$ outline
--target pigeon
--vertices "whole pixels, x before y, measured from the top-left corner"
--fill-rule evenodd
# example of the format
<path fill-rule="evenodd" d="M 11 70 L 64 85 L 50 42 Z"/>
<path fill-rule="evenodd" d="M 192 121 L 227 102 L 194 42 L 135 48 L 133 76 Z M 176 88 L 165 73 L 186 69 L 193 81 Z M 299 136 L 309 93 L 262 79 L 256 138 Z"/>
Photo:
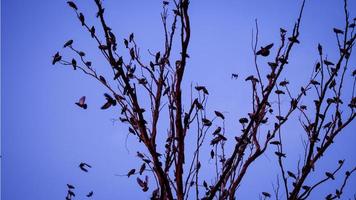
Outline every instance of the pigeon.
<path fill-rule="evenodd" d="M 85 98 L 87 97 L 83 96 L 78 100 L 80 101 L 75 103 L 75 104 L 84 109 L 87 109 L 87 104 L 85 102 Z"/>
<path fill-rule="evenodd" d="M 91 166 L 89 164 L 81 162 L 79 165 L 79 167 L 82 171 L 87 172 L 88 172 L 88 169 L 86 168 L 91 168 Z"/>

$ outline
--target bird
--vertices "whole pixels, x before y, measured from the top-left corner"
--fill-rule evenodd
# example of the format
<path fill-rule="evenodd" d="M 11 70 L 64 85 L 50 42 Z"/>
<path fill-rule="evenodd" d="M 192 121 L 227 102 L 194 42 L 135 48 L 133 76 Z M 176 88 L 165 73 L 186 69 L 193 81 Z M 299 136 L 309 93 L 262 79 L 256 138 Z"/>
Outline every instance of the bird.
<path fill-rule="evenodd" d="M 237 79 L 238 78 L 238 74 L 232 73 L 231 78 L 233 79 Z"/>
<path fill-rule="evenodd" d="M 111 106 L 116 106 L 116 104 L 117 104 L 115 99 L 112 98 L 109 94 L 105 93 L 104 95 L 107 101 L 101 108 L 103 110 L 107 109 Z"/>
<path fill-rule="evenodd" d="M 58 53 L 60 52 L 55 52 L 57 53 L 53 56 L 52 65 L 53 65 L 60 61 L 61 61 L 62 58 L 60 54 Z"/>
<path fill-rule="evenodd" d="M 84 96 L 82 96 L 79 100 L 79 101 L 75 103 L 75 104 L 84 109 L 87 109 L 87 104 L 85 102 L 86 97 Z"/>
<path fill-rule="evenodd" d="M 128 178 L 129 177 L 134 174 L 135 174 L 136 169 L 135 171 L 135 169 L 131 169 L 127 174 Z"/>
<path fill-rule="evenodd" d="M 204 94 L 209 95 L 209 93 L 205 86 L 197 86 L 194 88 L 198 91 L 203 91 Z"/>
<path fill-rule="evenodd" d="M 68 189 L 75 189 L 75 187 L 73 185 L 69 184 L 67 184 Z"/>
<path fill-rule="evenodd" d="M 85 24 L 85 18 L 83 14 L 84 13 L 80 13 L 78 17 L 83 27 Z"/>
<path fill-rule="evenodd" d="M 270 44 L 264 47 L 260 47 L 262 48 L 260 50 L 256 52 L 256 55 L 260 55 L 264 57 L 266 57 L 270 54 L 270 50 L 273 46 L 273 43 Z"/>
<path fill-rule="evenodd" d="M 219 117 L 224 120 L 225 118 L 225 117 L 222 113 L 218 111 L 214 111 L 215 115 L 218 117 Z"/>
<path fill-rule="evenodd" d="M 75 3 L 71 1 L 67 1 L 67 3 L 69 6 L 75 10 L 78 10 L 78 8 Z"/>
<path fill-rule="evenodd" d="M 337 28 L 333 28 L 334 33 L 337 34 L 342 34 L 345 33 L 341 30 Z"/>
<path fill-rule="evenodd" d="M 69 40 L 64 44 L 63 48 L 65 48 L 72 45 L 73 44 L 73 40 L 71 39 Z"/>
<path fill-rule="evenodd" d="M 72 65 L 74 70 L 76 70 L 77 66 L 77 61 L 73 58 L 71 62 Z"/>
<path fill-rule="evenodd" d="M 88 172 L 88 169 L 86 168 L 91 168 L 91 165 L 90 165 L 86 163 L 81 162 L 79 165 L 79 167 L 82 171 L 87 172 Z"/>
<path fill-rule="evenodd" d="M 93 195 L 93 191 L 91 191 L 85 196 L 90 197 L 94 196 Z"/>

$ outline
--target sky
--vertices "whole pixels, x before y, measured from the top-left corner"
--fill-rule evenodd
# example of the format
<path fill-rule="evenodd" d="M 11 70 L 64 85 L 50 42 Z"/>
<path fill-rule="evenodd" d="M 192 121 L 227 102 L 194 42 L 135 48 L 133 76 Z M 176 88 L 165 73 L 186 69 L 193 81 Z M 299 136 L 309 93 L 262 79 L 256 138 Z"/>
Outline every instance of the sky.
<path fill-rule="evenodd" d="M 74 38 L 74 45 L 85 51 L 102 72 L 108 67 L 97 52 L 95 43 L 80 25 L 73 11 L 69 8 L 64 0 L 38 0 L 32 1 L 10 0 L 1 0 L 1 200 L 41 200 L 50 199 L 57 200 L 64 199 L 66 194 L 66 184 L 70 183 L 76 186 L 77 199 L 83 199 L 87 192 L 94 190 L 93 199 L 149 199 L 149 194 L 138 190 L 135 178 L 129 179 L 116 174 L 125 174 L 132 168 L 140 166 L 135 152 L 140 148 L 135 138 L 127 137 L 127 127 L 112 121 L 118 114 L 113 110 L 101 111 L 105 89 L 87 76 L 60 66 L 51 66 L 52 55 L 59 50 L 66 56 L 71 56 L 61 48 L 66 40 Z M 206 86 L 210 93 L 207 112 L 212 116 L 214 110 L 223 111 L 227 118 L 226 125 L 229 138 L 233 138 L 240 127 L 236 120 L 250 112 L 250 86 L 242 80 L 254 71 L 251 44 L 251 35 L 255 20 L 258 19 L 261 46 L 273 42 L 277 43 L 279 38 L 279 28 L 283 27 L 290 32 L 297 17 L 301 1 L 297 0 L 244 1 L 238 0 L 191 0 L 190 14 L 192 31 L 188 62 L 183 87 L 189 89 L 190 84 L 201 84 Z M 318 43 L 322 44 L 330 59 L 336 59 L 336 43 L 332 28 L 344 26 L 343 4 L 342 0 L 307 0 L 301 27 L 300 44 L 293 49 L 289 65 L 282 77 L 288 77 L 293 87 L 297 88 L 306 83 L 318 57 L 316 48 Z M 163 49 L 163 31 L 160 19 L 162 1 L 116 0 L 104 0 L 105 14 L 113 30 L 121 40 L 133 32 L 144 54 L 148 48 L 153 52 Z M 258 199 L 258 195 L 263 191 L 272 191 L 272 183 L 275 182 L 277 172 L 273 150 L 271 150 L 254 164 L 244 180 L 238 194 L 238 199 Z M 356 165 L 356 148 L 355 121 L 336 140 L 334 147 L 330 148 L 328 157 L 322 159 L 315 177 L 320 177 L 325 171 L 335 169 L 340 158 L 347 159 L 342 173 Z M 285 129 L 286 150 L 292 155 L 288 163 L 288 167 L 295 167 L 301 148 L 300 136 L 303 132 L 295 118 Z M 95 6 L 93 1 L 76 0 L 77 5 L 86 15 L 89 23 L 95 23 Z M 321 199 L 329 192 L 333 192 L 340 183 L 340 179 L 324 185 L 310 199 Z M 353 176 L 344 192 L 344 199 L 352 198 L 356 191 L 356 176 Z M 78 108 L 74 103 L 83 95 L 87 96 L 88 109 L 84 111 Z M 93 165 L 89 173 L 82 173 L 77 166 L 82 160 Z M 352 18 L 356 16 L 356 1 L 350 0 L 349 5 Z M 203 166 L 203 175 L 208 175 L 212 168 L 211 162 Z M 231 73 L 239 73 L 238 81 L 230 79 Z M 356 58 L 352 58 L 349 66 L 356 66 Z M 187 92 L 184 98 L 189 99 L 191 95 Z"/>

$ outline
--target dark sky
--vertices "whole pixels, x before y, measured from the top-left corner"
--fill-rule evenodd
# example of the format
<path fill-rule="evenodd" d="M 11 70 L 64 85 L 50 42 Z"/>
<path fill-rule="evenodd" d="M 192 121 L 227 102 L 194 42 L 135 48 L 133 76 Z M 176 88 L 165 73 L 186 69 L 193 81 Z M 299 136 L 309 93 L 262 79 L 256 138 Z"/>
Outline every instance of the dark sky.
<path fill-rule="evenodd" d="M 119 116 L 114 110 L 102 111 L 100 107 L 104 101 L 102 94 L 106 92 L 104 88 L 87 76 L 64 67 L 51 65 L 52 56 L 58 49 L 68 58 L 72 55 L 62 49 L 63 43 L 69 39 L 75 39 L 75 46 L 85 51 L 100 73 L 106 73 L 108 66 L 96 49 L 96 44 L 82 28 L 73 11 L 68 8 L 65 0 L 1 0 L 1 7 L 1 116 L 1 200 L 60 200 L 65 198 L 67 182 L 77 186 L 78 199 L 85 199 L 84 195 L 90 190 L 94 190 L 94 199 L 108 200 L 115 199 L 147 199 L 149 195 L 138 190 L 135 178 L 119 177 L 114 174 L 126 174 L 131 168 L 140 166 L 135 156 L 137 149 L 141 149 L 134 137 L 127 137 L 127 127 L 111 120 Z M 213 110 L 222 110 L 227 118 L 227 135 L 232 141 L 240 127 L 236 120 L 250 111 L 250 87 L 243 79 L 254 72 L 251 44 L 251 36 L 254 20 L 258 18 L 261 46 L 273 42 L 277 43 L 279 38 L 279 28 L 283 27 L 290 32 L 297 17 L 301 1 L 297 0 L 244 1 L 238 0 L 191 0 L 190 12 L 192 29 L 191 45 L 189 49 L 190 56 L 183 87 L 187 89 L 184 98 L 190 99 L 189 86 L 199 84 L 206 85 L 210 93 L 207 112 L 213 117 Z M 291 55 L 290 63 L 282 77 L 288 77 L 292 88 L 297 88 L 306 83 L 318 58 L 316 47 L 319 41 L 323 46 L 330 60 L 337 59 L 336 42 L 332 27 L 344 27 L 343 2 L 340 0 L 307 0 L 301 27 L 300 45 L 296 46 Z M 149 49 L 153 52 L 161 50 L 163 46 L 163 29 L 160 21 L 161 1 L 117 0 L 104 0 L 105 12 L 108 22 L 121 41 L 133 31 L 143 54 Z M 254 164 L 239 189 L 238 198 L 243 199 L 257 199 L 261 191 L 272 191 L 272 183 L 276 181 L 277 168 L 273 149 Z M 355 123 L 352 123 L 336 141 L 335 145 L 328 151 L 329 157 L 322 159 L 314 177 L 321 177 L 326 170 L 334 170 L 337 166 L 337 160 L 346 159 L 345 167 L 340 174 L 356 165 Z M 302 149 L 301 137 L 303 133 L 296 116 L 283 130 L 289 154 L 287 161 L 289 169 L 294 170 Z M 77 5 L 86 15 L 89 23 L 96 24 L 94 1 L 77 0 Z M 341 182 L 341 175 L 337 180 L 323 186 L 310 199 L 321 199 L 329 192 L 333 192 Z M 351 197 L 356 193 L 356 177 L 352 177 L 344 193 L 344 199 Z M 77 166 L 82 160 L 94 165 L 90 173 L 82 173 Z M 74 104 L 83 95 L 87 96 L 88 110 L 83 111 Z M 202 175 L 208 175 L 213 168 L 213 163 L 205 162 Z M 352 18 L 356 13 L 356 1 L 350 0 L 349 5 Z M 238 73 L 241 77 L 237 80 L 230 80 L 231 73 Z M 346 93 L 350 93 L 350 81 L 346 81 Z M 351 58 L 350 66 L 356 66 L 355 58 Z M 309 179 L 310 184 L 317 180 Z"/>

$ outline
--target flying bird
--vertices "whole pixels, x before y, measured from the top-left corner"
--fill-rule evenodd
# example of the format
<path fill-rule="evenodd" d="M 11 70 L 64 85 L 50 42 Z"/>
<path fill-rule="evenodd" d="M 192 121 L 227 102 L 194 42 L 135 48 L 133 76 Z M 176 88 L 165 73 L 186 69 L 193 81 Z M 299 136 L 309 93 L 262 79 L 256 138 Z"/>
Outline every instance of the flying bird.
<path fill-rule="evenodd" d="M 93 195 L 93 191 L 91 191 L 85 196 L 90 197 L 94 196 Z"/>
<path fill-rule="evenodd" d="M 79 165 L 79 167 L 82 171 L 87 172 L 88 172 L 88 169 L 86 168 L 91 168 L 91 165 L 90 165 L 86 163 L 81 162 Z"/>
<path fill-rule="evenodd" d="M 273 43 L 270 44 L 264 47 L 260 47 L 262 48 L 260 50 L 256 52 L 256 55 L 260 55 L 264 57 L 266 57 L 270 54 L 270 50 L 273 46 Z"/>
<path fill-rule="evenodd" d="M 109 108 L 111 106 L 116 106 L 116 104 L 117 104 L 115 99 L 112 98 L 109 94 L 105 93 L 104 95 L 107 101 L 107 102 L 100 108 L 104 110 Z"/>
<path fill-rule="evenodd" d="M 84 109 L 87 109 L 87 104 L 85 102 L 86 97 L 84 96 L 83 96 L 78 100 L 80 101 L 75 103 L 75 104 Z"/>
<path fill-rule="evenodd" d="M 238 78 L 238 74 L 232 73 L 231 76 L 232 79 L 237 79 Z"/>

